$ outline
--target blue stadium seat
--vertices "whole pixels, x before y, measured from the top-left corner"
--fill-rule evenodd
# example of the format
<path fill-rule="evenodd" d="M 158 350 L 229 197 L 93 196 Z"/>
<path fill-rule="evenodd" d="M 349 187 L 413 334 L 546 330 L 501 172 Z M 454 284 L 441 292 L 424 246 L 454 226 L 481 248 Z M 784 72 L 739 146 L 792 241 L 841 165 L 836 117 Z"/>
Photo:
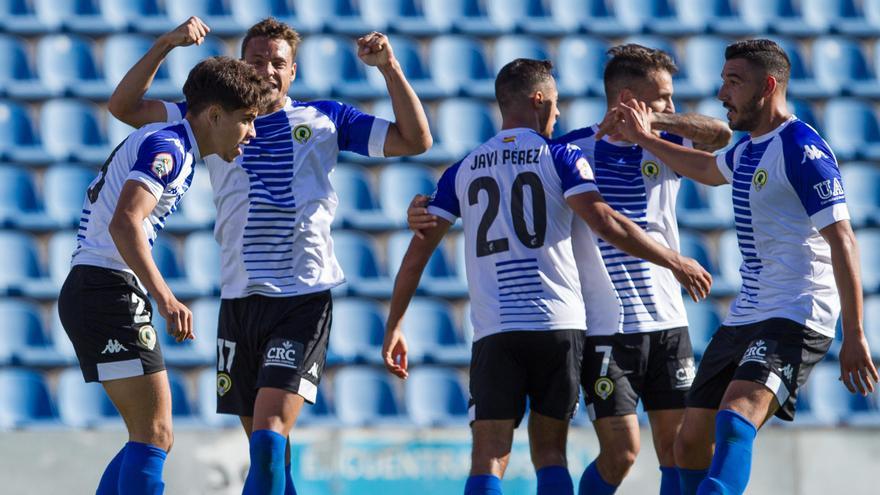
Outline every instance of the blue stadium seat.
<path fill-rule="evenodd" d="M 437 367 L 417 367 L 411 371 L 408 378 L 405 382 L 405 401 L 410 420 L 416 425 L 426 427 L 459 426 L 467 425 L 468 419 L 467 395 L 459 377 L 454 369 Z"/>
<path fill-rule="evenodd" d="M 328 397 L 327 386 L 319 386 L 316 400 L 314 404 L 305 403 L 297 419 L 297 425 L 339 427 L 339 423 L 331 409 Z"/>
<path fill-rule="evenodd" d="M 821 34 L 821 30 L 807 24 L 795 8 L 792 0 L 739 0 L 738 5 L 743 22 L 752 28 L 754 33 L 769 32 L 795 36 L 805 36 Z"/>
<path fill-rule="evenodd" d="M 41 34 L 50 31 L 52 28 L 44 23 L 42 19 L 35 14 L 29 0 L 1 0 L 0 6 L 0 31 L 29 35 L 34 34 Z"/>
<path fill-rule="evenodd" d="M 111 115 L 107 115 L 107 135 L 109 144 L 115 148 L 119 144 L 137 129 L 120 121 Z"/>
<path fill-rule="evenodd" d="M 451 94 L 471 94 L 476 96 L 489 97 L 494 97 L 494 75 L 489 73 L 486 57 L 482 44 L 474 38 L 457 35 L 442 35 L 432 39 L 429 49 L 429 63 L 432 76 L 439 87 Z"/>
<path fill-rule="evenodd" d="M 438 108 L 437 123 L 437 130 L 438 142 L 435 146 L 441 145 L 458 159 L 495 135 L 497 131 L 493 118 L 486 104 L 476 100 L 460 99 L 448 99 L 441 102 Z"/>
<path fill-rule="evenodd" d="M 128 71 L 152 46 L 153 40 L 145 35 L 129 34 L 116 34 L 106 38 L 103 48 L 103 68 L 107 82 L 114 87 L 119 83 Z M 147 93 L 147 97 L 161 99 L 174 99 L 181 95 L 182 87 L 175 87 L 171 82 L 167 65 L 161 64 L 153 80 Z"/>
<path fill-rule="evenodd" d="M 606 37 L 623 36 L 629 32 L 627 27 L 623 25 L 606 4 L 603 0 L 550 0 L 550 8 L 554 21 L 568 32 L 572 33 L 585 31 L 600 36 Z"/>
<path fill-rule="evenodd" d="M 738 291 L 742 281 L 739 270 L 742 263 L 742 256 L 739 247 L 735 231 L 731 230 L 727 230 L 720 235 L 718 245 L 717 258 L 719 266 L 719 270 L 725 282 L 729 284 Z"/>
<path fill-rule="evenodd" d="M 681 254 L 692 258 L 699 262 L 707 271 L 715 277 L 718 275 L 718 271 L 709 254 L 709 251 L 705 242 L 700 234 L 684 230 L 680 232 L 680 250 Z"/>
<path fill-rule="evenodd" d="M 218 296 L 220 292 L 220 277 L 221 267 L 220 248 L 211 231 L 202 231 L 189 234 L 186 238 L 184 244 L 184 257 L 187 267 L 187 278 L 191 286 L 201 294 Z"/>
<path fill-rule="evenodd" d="M 696 36 L 686 40 L 684 49 L 687 72 L 687 83 L 703 96 L 712 96 L 716 94 L 722 82 L 721 75 L 724 59 L 725 48 L 729 45 L 729 40 L 714 36 Z M 682 87 L 676 87 L 676 93 L 687 98 L 686 92 Z"/>
<path fill-rule="evenodd" d="M 323 31 L 360 36 L 364 35 L 370 30 L 366 22 L 362 20 L 358 12 L 349 0 L 292 0 L 300 24 L 306 31 L 317 32 Z"/>
<path fill-rule="evenodd" d="M 682 180 L 676 205 L 677 216 L 680 225 L 688 228 L 702 230 L 710 230 L 728 227 L 730 226 L 728 219 L 717 215 L 710 204 L 709 199 L 712 188 L 702 185 L 690 180 Z"/>
<path fill-rule="evenodd" d="M 534 36 L 522 35 L 507 35 L 497 38 L 495 42 L 493 59 L 494 63 L 494 74 L 498 74 L 504 65 L 518 58 L 527 58 L 539 60 L 546 60 L 550 59 L 548 47 L 542 39 Z"/>
<path fill-rule="evenodd" d="M 558 73 L 557 81 L 560 97 L 576 97 L 590 95 L 604 95 L 603 71 L 607 58 L 608 43 L 600 39 L 584 36 L 567 36 L 560 41 L 558 49 L 556 69 Z"/>
<path fill-rule="evenodd" d="M 856 394 L 849 393 L 845 387 L 838 379 L 840 375 L 840 369 L 838 363 L 820 362 L 813 369 L 803 390 L 803 400 L 807 406 L 809 415 L 813 421 L 829 426 L 833 426 L 841 423 L 864 424 L 876 424 L 880 419 L 880 415 L 876 403 L 872 402 L 873 397 L 869 398 Z M 798 410 L 800 408 L 801 397 L 799 401 Z"/>
<path fill-rule="evenodd" d="M 874 360 L 880 359 L 880 296 L 868 296 L 864 300 L 864 332 L 872 353 Z M 841 329 L 838 328 L 839 334 Z"/>
<path fill-rule="evenodd" d="M 46 36 L 38 40 L 36 52 L 36 59 L 37 73 L 45 85 L 54 91 L 62 92 L 67 96 L 74 96 L 102 100 L 106 100 L 111 95 L 113 89 L 105 80 L 99 72 L 93 56 L 93 43 L 80 36 L 59 34 Z"/>
<path fill-rule="evenodd" d="M 95 170 L 77 165 L 65 164 L 55 164 L 47 169 L 43 177 L 43 196 L 47 215 L 61 228 L 74 228 L 79 225 L 87 190 L 98 175 Z"/>
<path fill-rule="evenodd" d="M 213 200 L 213 194 L 207 169 L 197 165 L 193 178 L 189 188 L 173 214 L 165 220 L 165 230 L 177 233 L 188 233 L 195 230 L 207 230 L 212 228 L 216 215 L 216 210 Z"/>
<path fill-rule="evenodd" d="M 344 426 L 370 426 L 393 425 L 397 426 L 406 421 L 396 398 L 390 382 L 390 375 L 383 370 L 363 367 L 351 366 L 340 369 L 336 374 L 333 381 L 334 395 L 334 403 L 337 417 Z"/>
<path fill-rule="evenodd" d="M 392 280 L 385 275 L 381 270 L 372 238 L 364 234 L 351 231 L 338 231 L 333 234 L 334 252 L 342 268 L 348 283 L 337 289 L 336 293 L 347 291 L 354 295 L 362 295 L 368 297 L 390 297 L 392 289 Z"/>
<path fill-rule="evenodd" d="M 563 34 L 566 30 L 558 26 L 553 18 L 549 16 L 540 0 L 486 0 L 485 4 L 488 18 L 501 32 L 507 33 L 524 31 L 543 36 L 555 36 Z"/>
<path fill-rule="evenodd" d="M 64 365 L 74 365 L 77 361 L 75 351 L 69 338 L 61 323 L 56 301 L 52 306 L 50 313 L 50 319 L 49 334 L 51 343 L 58 356 L 62 356 Z"/>
<path fill-rule="evenodd" d="M 187 424 L 187 420 L 195 420 L 195 414 L 184 377 L 174 370 L 168 370 L 168 377 L 172 400 L 171 408 L 174 419 L 175 425 L 179 427 L 183 424 Z"/>
<path fill-rule="evenodd" d="M 92 35 L 98 35 L 121 29 L 125 26 L 112 24 L 102 14 L 96 0 L 32 0 L 35 12 L 45 25 L 50 27 L 52 31 L 64 30 L 77 33 Z"/>
<path fill-rule="evenodd" d="M 834 153 L 839 160 L 860 159 L 880 159 L 880 130 L 876 115 L 870 103 L 859 100 L 842 98 L 829 100 L 825 108 L 824 123 L 825 137 Z"/>
<path fill-rule="evenodd" d="M 98 109 L 94 104 L 82 101 L 67 99 L 50 100 L 42 106 L 40 117 L 40 132 L 45 149 L 58 161 L 70 160 L 98 164 L 104 162 L 112 150 L 108 145 L 105 137 L 101 131 L 98 121 Z"/>
<path fill-rule="evenodd" d="M 193 315 L 193 331 L 196 339 L 177 342 L 167 331 L 167 323 L 159 313 L 155 303 L 153 303 L 153 324 L 156 329 L 165 361 L 168 365 L 178 367 L 194 367 L 210 365 L 214 364 L 217 351 L 217 324 L 219 312 L 219 300 L 212 298 L 201 298 L 188 305 Z"/>
<path fill-rule="evenodd" d="M 429 194 L 435 189 L 436 181 L 432 168 L 419 165 L 409 164 L 393 164 L 387 166 L 383 169 L 379 179 L 379 196 L 381 200 L 382 210 L 387 218 L 391 220 L 397 227 L 405 227 L 406 211 L 413 196 L 417 194 Z"/>
<path fill-rule="evenodd" d="M 287 24 L 298 28 L 299 24 L 297 17 L 291 8 L 285 0 L 230 0 L 229 5 L 230 13 L 243 30 L 247 30 L 251 26 L 269 17 L 273 17 Z"/>
<path fill-rule="evenodd" d="M 462 19 L 471 18 L 471 23 L 476 19 L 484 24 L 485 29 L 491 34 L 497 34 L 491 24 L 480 9 L 478 0 L 420 0 L 421 12 L 425 23 L 430 26 L 430 31 L 423 34 L 439 34 L 451 32 L 458 29 L 455 25 Z M 408 26 L 407 19 L 402 19 L 398 26 L 401 32 L 418 35 L 422 34 Z M 421 28 L 421 21 L 417 21 L 419 30 Z"/>
<path fill-rule="evenodd" d="M 470 358 L 470 349 L 463 341 L 452 319 L 452 311 L 448 303 L 437 299 L 417 297 L 412 300 L 402 321 L 402 328 L 406 335 L 410 362 L 420 362 L 437 363 L 461 366 L 466 365 Z"/>
<path fill-rule="evenodd" d="M 869 70 L 864 54 L 856 41 L 850 39 L 837 37 L 824 37 L 817 40 L 812 46 L 813 66 L 818 83 L 832 93 L 854 94 L 869 97 L 880 97 L 879 81 Z"/>
<path fill-rule="evenodd" d="M 6 230 L 0 232 L 0 250 L 4 255 L 0 260 L 0 293 L 4 293 L 8 296 L 18 296 L 22 295 L 41 299 L 57 297 L 57 289 L 49 279 L 44 277 L 40 263 L 36 244 L 33 238 L 25 233 Z"/>
<path fill-rule="evenodd" d="M 800 0 L 804 22 L 822 32 L 836 32 L 858 36 L 876 36 L 878 31 L 877 27 L 866 20 L 864 15 L 853 0 Z"/>
<path fill-rule="evenodd" d="M 861 229 L 856 232 L 856 236 L 859 247 L 862 283 L 864 291 L 870 293 L 875 293 L 880 292 L 880 230 L 876 229 Z"/>
<path fill-rule="evenodd" d="M 223 0 L 189 0 L 185 2 L 173 1 L 164 2 L 169 17 L 173 23 L 179 24 L 185 22 L 190 16 L 197 16 L 209 26 L 213 35 L 224 36 L 243 33 L 248 26 L 241 26 L 228 10 Z"/>
<path fill-rule="evenodd" d="M 782 37 L 771 37 L 786 53 L 791 63 L 791 70 L 788 90 L 790 95 L 801 98 L 819 98 L 832 96 L 832 92 L 826 87 L 819 83 L 807 67 L 800 44 L 790 38 Z"/>
<path fill-rule="evenodd" d="M 439 141 L 433 116 L 430 107 L 424 106 L 424 99 L 420 93 L 418 94 L 423 101 L 423 106 L 433 138 L 433 144 L 431 148 L 425 152 L 418 155 L 407 157 L 407 161 L 414 161 L 431 164 L 448 164 L 459 158 L 451 154 Z M 374 102 L 371 112 L 374 115 L 392 122 L 396 121 L 391 101 L 387 98 Z M 382 160 L 369 159 L 370 161 L 361 160 L 363 163 L 369 165 L 376 165 L 386 163 Z M 445 94 L 445 91 L 434 85 L 433 79 L 429 83 L 437 93 Z"/>
<path fill-rule="evenodd" d="M 688 329 L 694 353 L 698 360 L 701 357 L 715 332 L 721 323 L 721 319 L 711 300 L 707 300 L 700 303 L 695 303 L 689 298 L 685 297 L 684 300 L 688 321 Z"/>
<path fill-rule="evenodd" d="M 160 7 L 158 0 L 98 0 L 101 11 L 106 19 L 114 25 L 123 26 L 128 30 L 141 33 L 156 34 L 161 34 L 173 29 L 176 25 L 168 16 L 166 11 Z"/>
<path fill-rule="evenodd" d="M 241 424 L 237 416 L 217 413 L 216 404 L 217 406 L 218 381 L 216 368 L 208 368 L 198 373 L 196 380 L 197 382 L 197 389 L 195 405 L 195 414 L 203 424 L 216 428 L 220 427 L 227 428 L 236 428 Z M 297 424 L 301 423 L 298 419 Z"/>
<path fill-rule="evenodd" d="M 8 165 L 0 167 L 0 225 L 29 230 L 41 230 L 52 229 L 54 224 L 44 213 L 41 204 L 37 197 L 32 175 L 27 170 Z"/>
<path fill-rule="evenodd" d="M 59 291 L 70 270 L 71 258 L 73 253 L 77 246 L 76 231 L 59 230 L 53 233 L 49 239 L 47 248 L 48 254 L 47 264 L 49 277 Z"/>
<path fill-rule="evenodd" d="M 445 298 L 458 298 L 467 296 L 467 286 L 458 276 L 448 262 L 441 243 L 431 256 L 424 270 L 419 286 L 419 292 Z M 410 231 L 399 231 L 392 234 L 388 240 L 388 251 L 387 260 L 390 278 L 395 278 L 413 235 Z"/>
<path fill-rule="evenodd" d="M 393 227 L 396 222 L 391 221 L 381 210 L 375 196 L 367 171 L 361 166 L 349 164 L 339 164 L 330 175 L 330 179 L 339 199 L 336 218 L 341 225 L 363 230 L 385 230 Z"/>
<path fill-rule="evenodd" d="M 42 83 L 35 75 L 28 57 L 24 40 L 17 37 L 0 34 L 0 92 L 13 98 L 20 99 L 39 100 L 58 95 L 57 92 L 51 90 Z"/>
<path fill-rule="evenodd" d="M 359 0 L 359 8 L 362 19 L 367 23 L 368 29 L 377 30 L 381 32 L 397 32 L 420 36 L 441 34 L 442 30 L 434 23 L 427 20 L 421 13 L 413 0 Z M 396 55 L 396 45 L 394 45 Z"/>
<path fill-rule="evenodd" d="M 356 44 L 348 38 L 332 35 L 312 35 L 302 42 L 297 52 L 298 68 L 297 74 L 300 80 L 291 87 L 294 94 L 303 89 L 325 96 L 332 95 L 344 98 L 363 99 L 383 96 L 386 92 L 383 88 L 378 88 L 368 83 L 365 76 L 365 66 L 356 57 Z M 366 67 L 370 70 L 378 70 L 371 67 Z"/>
<path fill-rule="evenodd" d="M 228 48 L 218 37 L 210 35 L 203 40 L 202 45 L 192 45 L 180 50 L 172 50 L 165 62 L 172 85 L 182 89 L 190 71 L 197 63 L 209 57 L 221 55 L 230 55 Z"/>
<path fill-rule="evenodd" d="M 125 426 L 121 417 L 101 384 L 97 382 L 85 383 L 81 371 L 78 367 L 65 369 L 59 376 L 57 391 L 57 404 L 60 421 L 67 426 L 76 428 L 117 427 Z"/>
<path fill-rule="evenodd" d="M 858 228 L 870 225 L 876 226 L 880 224 L 880 168 L 869 162 L 850 162 L 841 167 L 842 180 L 846 193 L 847 204 L 854 227 Z"/>
<path fill-rule="evenodd" d="M 880 0 L 863 0 L 861 4 L 865 22 L 869 25 L 869 28 L 875 33 L 880 32 Z"/>
<path fill-rule="evenodd" d="M 753 34 L 751 28 L 744 24 L 737 11 L 733 8 L 731 0 L 675 0 L 675 8 L 679 21 L 686 25 L 705 31 L 722 34 L 739 36 Z"/>
<path fill-rule="evenodd" d="M 562 112 L 562 119 L 558 120 L 556 129 L 555 136 L 560 136 L 565 133 L 598 124 L 603 120 L 607 110 L 607 104 L 605 100 L 601 98 L 578 98 L 571 102 L 567 108 Z"/>
<path fill-rule="evenodd" d="M 819 123 L 814 112 L 812 104 L 805 100 L 795 99 L 789 98 L 787 101 L 789 110 L 798 117 L 798 119 L 809 125 L 815 129 L 821 134 L 823 134 L 822 127 Z"/>
<path fill-rule="evenodd" d="M 395 56 L 398 60 L 411 86 L 422 100 L 439 98 L 446 95 L 448 92 L 437 86 L 422 59 L 418 42 L 411 38 L 400 36 L 391 36 L 390 40 Z M 376 88 L 383 92 L 387 92 L 387 85 L 380 71 L 373 68 L 367 68 L 366 73 L 367 80 Z"/>
<path fill-rule="evenodd" d="M 386 313 L 379 303 L 373 300 L 356 298 L 340 298 L 334 302 L 332 329 L 330 333 L 328 364 L 356 364 L 373 363 L 378 364 L 382 362 L 381 353 L 384 335 Z"/>
<path fill-rule="evenodd" d="M 63 363 L 63 357 L 56 354 L 50 343 L 44 330 L 40 310 L 35 304 L 14 299 L 0 299 L 0 335 L 4 335 L 0 342 L 0 364 L 14 364 L 28 366 L 55 366 Z"/>
<path fill-rule="evenodd" d="M 152 256 L 157 267 L 176 297 L 184 300 L 204 295 L 203 291 L 193 285 L 187 278 L 183 266 L 180 262 L 176 243 L 169 234 L 158 236 L 152 247 Z"/>
<path fill-rule="evenodd" d="M 50 397 L 48 387 L 42 375 L 34 371 L 23 369 L 6 368 L 0 370 L 0 429 L 7 429 L 21 427 L 35 427 L 57 425 L 57 414 L 55 406 Z"/>
<path fill-rule="evenodd" d="M 683 22 L 676 13 L 673 7 L 668 0 L 619 0 L 614 3 L 616 16 L 621 22 L 625 26 L 632 32 L 648 31 L 654 33 L 665 35 L 676 35 L 695 34 L 703 31 L 702 26 Z"/>

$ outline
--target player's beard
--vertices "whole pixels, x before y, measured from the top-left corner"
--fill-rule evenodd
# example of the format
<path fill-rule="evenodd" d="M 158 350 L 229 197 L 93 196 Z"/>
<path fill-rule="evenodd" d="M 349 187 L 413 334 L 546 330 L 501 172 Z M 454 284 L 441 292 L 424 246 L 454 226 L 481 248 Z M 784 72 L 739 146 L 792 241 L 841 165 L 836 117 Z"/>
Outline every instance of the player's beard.
<path fill-rule="evenodd" d="M 761 113 L 760 101 L 762 96 L 758 93 L 748 102 L 739 106 L 735 110 L 735 118 L 729 119 L 729 126 L 732 130 L 750 132 L 758 127 L 760 123 Z"/>

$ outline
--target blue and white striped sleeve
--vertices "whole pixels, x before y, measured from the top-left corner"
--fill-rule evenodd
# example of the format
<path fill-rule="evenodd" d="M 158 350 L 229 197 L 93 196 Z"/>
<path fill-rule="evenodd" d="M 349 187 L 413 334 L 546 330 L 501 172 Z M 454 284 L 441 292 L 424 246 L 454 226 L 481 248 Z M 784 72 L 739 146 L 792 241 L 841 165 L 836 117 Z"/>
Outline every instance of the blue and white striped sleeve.
<path fill-rule="evenodd" d="M 185 101 L 181 102 L 172 102 L 162 101 L 166 111 L 166 122 L 175 122 L 183 119 L 186 114 L 187 108 Z"/>
<path fill-rule="evenodd" d="M 428 211 L 430 214 L 438 216 L 452 223 L 461 215 L 459 199 L 456 190 L 456 176 L 461 164 L 461 160 L 459 162 L 449 167 L 442 175 L 439 181 L 436 189 L 429 200 Z"/>
<path fill-rule="evenodd" d="M 566 198 L 573 195 L 593 191 L 598 191 L 594 174 L 591 167 L 579 148 L 573 145 L 550 144 L 550 150 L 556 171 L 561 181 L 562 190 Z"/>
<path fill-rule="evenodd" d="M 390 123 L 389 121 L 362 112 L 352 105 L 334 101 L 320 101 L 312 104 L 331 119 L 335 124 L 337 131 L 338 146 L 340 151 L 349 151 L 371 157 L 384 157 L 384 147 Z"/>
<path fill-rule="evenodd" d="M 184 163 L 184 147 L 178 136 L 172 132 L 164 131 L 158 131 L 145 138 L 138 148 L 137 157 L 126 180 L 134 180 L 142 183 L 147 186 L 153 196 L 159 199 L 168 185 L 177 178 Z"/>

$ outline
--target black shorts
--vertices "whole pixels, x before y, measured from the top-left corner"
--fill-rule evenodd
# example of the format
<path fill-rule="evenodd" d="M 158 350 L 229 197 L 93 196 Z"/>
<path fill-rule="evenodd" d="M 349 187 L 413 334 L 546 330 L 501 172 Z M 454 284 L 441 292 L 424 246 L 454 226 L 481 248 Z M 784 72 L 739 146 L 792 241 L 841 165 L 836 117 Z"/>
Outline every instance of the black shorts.
<path fill-rule="evenodd" d="M 331 322 L 332 304 L 330 291 L 280 298 L 256 295 L 237 299 L 222 299 L 220 309 L 218 335 L 217 375 L 218 413 L 252 417 L 258 389 L 265 387 L 282 389 L 298 394 L 311 404 L 316 401 L 317 389 L 325 364 Z"/>
<path fill-rule="evenodd" d="M 546 416 L 566 421 L 571 419 L 577 406 L 579 392 L 578 388 L 584 335 L 584 330 L 557 330 L 553 331 L 520 331 L 504 332 L 483 337 L 474 343 L 470 371 L 470 393 L 469 414 L 471 420 L 497 420 L 514 419 L 517 427 L 524 416 L 527 397 L 531 410 Z"/>
<path fill-rule="evenodd" d="M 73 345 L 86 382 L 104 381 L 134 377 L 162 371 L 165 367 L 156 332 L 151 323 L 152 308 L 149 299 L 132 274 L 122 271 L 93 266 L 77 265 L 72 268 L 62 287 L 58 302 L 58 309 L 61 322 Z"/>
<path fill-rule="evenodd" d="M 731 381 L 742 380 L 763 384 L 774 393 L 780 406 L 775 415 L 781 419 L 790 421 L 794 419 L 798 391 L 804 385 L 813 366 L 825 356 L 832 342 L 831 338 L 809 329 L 802 324 L 783 318 L 772 318 L 757 323 L 739 326 L 721 326 L 711 340 L 701 360 L 693 386 L 687 398 L 687 407 L 717 409 Z"/>
<path fill-rule="evenodd" d="M 581 377 L 587 411 L 591 420 L 607 417 L 635 414 L 638 401 L 642 400 L 646 411 L 684 408 L 686 394 L 694 378 L 695 372 L 693 353 L 687 327 L 632 334 L 621 334 L 587 337 L 585 346 Z"/>

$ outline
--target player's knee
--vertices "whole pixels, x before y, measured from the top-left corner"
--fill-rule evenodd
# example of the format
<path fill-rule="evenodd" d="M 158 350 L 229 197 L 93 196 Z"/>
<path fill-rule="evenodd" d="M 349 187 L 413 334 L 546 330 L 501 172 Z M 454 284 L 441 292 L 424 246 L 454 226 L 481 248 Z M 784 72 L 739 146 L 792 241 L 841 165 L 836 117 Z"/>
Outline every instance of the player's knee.
<path fill-rule="evenodd" d="M 532 460 L 536 469 L 549 466 L 567 466 L 567 461 L 566 452 L 564 446 L 560 448 L 558 445 L 543 445 L 532 450 Z"/>
<path fill-rule="evenodd" d="M 147 443 L 154 445 L 170 453 L 173 443 L 173 433 L 171 423 L 163 421 L 156 421 L 151 426 Z"/>
<path fill-rule="evenodd" d="M 707 457 L 711 461 L 711 439 L 703 438 L 695 432 L 683 428 L 674 441 L 673 448 L 674 458 L 677 466 L 682 467 L 690 468 L 696 464 L 702 465 Z"/>
<path fill-rule="evenodd" d="M 634 446 L 623 446 L 619 448 L 609 451 L 600 453 L 600 457 L 604 457 L 603 468 L 603 476 L 607 476 L 606 481 L 616 485 L 620 483 L 635 463 L 638 453 L 638 447 Z"/>

